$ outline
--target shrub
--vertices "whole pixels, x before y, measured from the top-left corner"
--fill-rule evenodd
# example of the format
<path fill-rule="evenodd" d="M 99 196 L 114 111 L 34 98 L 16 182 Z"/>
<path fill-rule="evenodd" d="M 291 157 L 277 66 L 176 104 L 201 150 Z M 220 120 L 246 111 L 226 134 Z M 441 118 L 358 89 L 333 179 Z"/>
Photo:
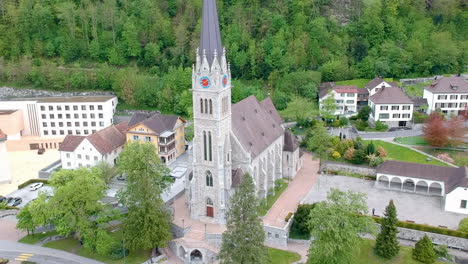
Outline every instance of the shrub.
<path fill-rule="evenodd" d="M 358 118 L 364 121 L 367 121 L 371 112 L 372 112 L 372 110 L 369 106 L 365 106 L 361 108 L 357 116 L 360 117 Z"/>
<path fill-rule="evenodd" d="M 430 264 L 435 262 L 436 257 L 433 244 L 429 237 L 426 234 L 424 237 L 417 242 L 414 249 L 413 250 L 413 259 L 420 261 L 420 262 Z"/>
<path fill-rule="evenodd" d="M 359 120 L 357 121 L 356 122 L 356 129 L 360 131 L 365 131 L 369 126 L 369 125 L 368 121 L 363 120 Z"/>
<path fill-rule="evenodd" d="M 288 222 L 291 218 L 293 215 L 293 213 L 291 212 L 289 212 L 285 219 L 285 222 Z"/>
<path fill-rule="evenodd" d="M 121 245 L 117 243 L 113 245 L 111 251 L 110 249 L 109 258 L 116 260 L 122 259 L 124 255 L 124 251 Z M 125 255 L 128 256 L 128 249 L 125 249 Z"/>
<path fill-rule="evenodd" d="M 313 204 L 300 204 L 294 216 L 293 221 L 291 227 L 291 233 L 294 233 L 299 235 L 303 237 L 307 237 L 310 235 L 310 231 L 307 222 L 308 224 L 309 217 L 311 210 L 315 207 L 315 203 Z"/>
<path fill-rule="evenodd" d="M 388 125 L 383 122 L 379 121 L 378 120 L 375 124 L 375 129 L 379 131 L 384 131 L 388 130 Z"/>
<path fill-rule="evenodd" d="M 354 147 L 356 150 L 361 149 L 362 149 L 364 145 L 362 141 L 363 140 L 360 140 L 359 136 L 354 142 Z"/>
<path fill-rule="evenodd" d="M 345 117 L 340 117 L 339 122 L 341 127 L 342 126 L 347 126 L 349 122 L 347 118 Z"/>
<path fill-rule="evenodd" d="M 377 167 L 379 165 L 383 163 L 383 159 L 379 157 L 375 154 L 369 154 L 371 155 L 367 155 L 366 157 L 369 161 L 369 165 L 373 167 Z"/>
<path fill-rule="evenodd" d="M 434 247 L 435 252 L 437 257 L 444 258 L 450 261 L 452 261 L 452 256 L 449 254 L 448 249 L 446 245 L 438 245 Z"/>
<path fill-rule="evenodd" d="M 341 158 L 341 154 L 337 151 L 335 151 L 332 155 L 332 156 L 334 159 L 338 159 Z"/>
<path fill-rule="evenodd" d="M 355 121 L 359 119 L 360 118 L 356 115 L 349 118 L 350 121 Z"/>
<path fill-rule="evenodd" d="M 413 112 L 413 115 L 414 123 L 419 124 L 421 124 L 425 122 L 428 117 L 428 115 L 424 113 L 417 112 Z"/>
<path fill-rule="evenodd" d="M 362 164 L 366 162 L 366 154 L 364 150 L 363 149 L 359 149 L 355 151 L 352 159 L 351 160 L 352 163 L 355 164 Z"/>
<path fill-rule="evenodd" d="M 345 159 L 349 161 L 351 161 L 353 158 L 355 153 L 355 149 L 352 147 L 348 149 L 347 149 L 344 155 L 344 159 Z"/>
<path fill-rule="evenodd" d="M 461 220 L 459 224 L 458 231 L 464 232 L 468 232 L 468 218 L 465 218 Z"/>
<path fill-rule="evenodd" d="M 375 154 L 376 150 L 375 151 L 375 146 L 372 142 L 368 144 L 367 147 L 367 154 L 370 155 Z"/>
<path fill-rule="evenodd" d="M 442 153 L 438 155 L 437 154 L 437 158 L 441 159 L 442 160 L 450 163 L 454 163 L 454 159 L 452 159 L 448 153 Z"/>
<path fill-rule="evenodd" d="M 377 149 L 378 156 L 382 158 L 388 157 L 387 156 L 388 154 L 386 150 L 381 146 L 380 145 Z"/>
<path fill-rule="evenodd" d="M 332 124 L 333 127 L 339 127 L 340 125 L 340 121 L 337 119 L 335 119 Z"/>
<path fill-rule="evenodd" d="M 354 146 L 354 144 L 353 140 L 349 139 L 347 139 L 340 141 L 340 143 L 334 148 L 342 155 L 344 155 L 346 151 Z"/>

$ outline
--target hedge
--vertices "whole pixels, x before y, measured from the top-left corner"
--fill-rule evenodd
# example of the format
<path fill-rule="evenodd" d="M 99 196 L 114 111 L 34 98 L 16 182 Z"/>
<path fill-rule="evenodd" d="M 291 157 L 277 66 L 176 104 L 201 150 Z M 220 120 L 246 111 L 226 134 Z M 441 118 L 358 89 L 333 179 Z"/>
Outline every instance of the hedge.
<path fill-rule="evenodd" d="M 31 179 L 27 181 L 19 185 L 18 184 L 18 189 L 21 189 L 29 185 L 29 184 L 36 183 L 42 183 L 47 184 L 48 182 L 48 180 L 44 179 Z"/>
<path fill-rule="evenodd" d="M 285 219 L 285 222 L 288 222 L 293 215 L 293 213 L 291 212 L 289 212 Z"/>
<path fill-rule="evenodd" d="M 468 233 L 455 230 L 438 227 L 431 226 L 422 224 L 413 223 L 402 221 L 398 221 L 397 224 L 398 227 L 411 229 L 416 230 L 433 233 L 450 236 L 463 238 L 468 239 Z M 376 222 L 380 224 L 382 220 L 382 218 L 376 217 L 375 216 L 373 217 L 375 221 Z"/>

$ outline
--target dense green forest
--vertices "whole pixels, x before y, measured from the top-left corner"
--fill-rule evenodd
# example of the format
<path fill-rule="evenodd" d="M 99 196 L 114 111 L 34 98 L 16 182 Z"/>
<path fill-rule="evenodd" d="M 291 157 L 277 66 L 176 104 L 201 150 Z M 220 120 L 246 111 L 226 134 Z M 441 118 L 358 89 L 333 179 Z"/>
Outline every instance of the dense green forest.
<path fill-rule="evenodd" d="M 252 93 L 260 97 L 270 94 L 279 108 L 283 109 L 294 94 L 315 100 L 319 81 L 334 81 L 358 78 L 371 78 L 377 75 L 396 78 L 446 73 L 457 73 L 465 71 L 468 55 L 468 2 L 464 0 L 217 0 L 223 40 L 227 49 L 233 77 L 238 79 L 233 92 L 234 102 Z M 202 0 L 0 0 L 0 81 L 6 84 L 28 85 L 55 90 L 78 90 L 89 89 L 114 90 L 127 104 L 159 108 L 165 111 L 188 115 L 191 102 L 190 88 L 191 70 L 199 40 Z"/>

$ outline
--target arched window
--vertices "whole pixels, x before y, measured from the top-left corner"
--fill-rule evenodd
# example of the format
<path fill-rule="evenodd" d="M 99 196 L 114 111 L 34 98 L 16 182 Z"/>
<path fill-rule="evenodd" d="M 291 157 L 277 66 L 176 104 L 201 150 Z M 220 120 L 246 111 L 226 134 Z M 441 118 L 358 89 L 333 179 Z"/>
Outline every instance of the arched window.
<path fill-rule="evenodd" d="M 208 132 L 208 141 L 209 157 L 209 161 L 212 161 L 212 141 L 211 132 Z"/>
<path fill-rule="evenodd" d="M 207 151 L 207 136 L 205 131 L 203 131 L 203 136 L 204 152 L 204 160 L 208 160 Z"/>
<path fill-rule="evenodd" d="M 208 197 L 206 201 L 206 204 L 209 206 L 213 206 L 213 202 L 211 198 Z"/>
<path fill-rule="evenodd" d="M 203 113 L 203 99 L 200 99 L 200 113 Z"/>
<path fill-rule="evenodd" d="M 213 177 L 211 172 L 210 171 L 206 171 L 206 185 L 210 187 L 213 187 Z"/>
<path fill-rule="evenodd" d="M 209 111 L 210 109 L 209 114 L 213 114 L 213 106 L 211 98 L 209 101 Z"/>
<path fill-rule="evenodd" d="M 208 111 L 208 103 L 207 99 L 204 99 L 205 107 L 205 112 L 207 115 Z"/>

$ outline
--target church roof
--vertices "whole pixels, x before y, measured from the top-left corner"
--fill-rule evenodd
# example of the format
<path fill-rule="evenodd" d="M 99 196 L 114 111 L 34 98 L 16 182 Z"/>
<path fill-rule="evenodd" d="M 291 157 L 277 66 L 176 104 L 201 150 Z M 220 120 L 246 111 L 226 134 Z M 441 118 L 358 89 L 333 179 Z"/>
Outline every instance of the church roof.
<path fill-rule="evenodd" d="M 258 101 L 255 96 L 250 96 L 232 106 L 232 129 L 234 134 L 239 141 L 243 148 L 251 154 L 253 159 L 256 157 L 284 133 L 284 130 L 281 125 L 282 121 L 276 109 L 271 102 L 271 99 L 267 98 L 261 102 Z"/>
<path fill-rule="evenodd" d="M 232 170 L 232 186 L 233 188 L 237 188 L 239 186 L 242 181 L 244 174 L 243 170 L 240 168 L 236 168 L 238 169 Z"/>
<path fill-rule="evenodd" d="M 218 62 L 219 60 L 219 56 L 221 56 L 223 51 L 220 32 L 218 15 L 217 10 L 216 4 L 216 0 L 204 0 L 203 3 L 202 20 L 202 24 L 200 42 L 200 50 L 201 54 L 205 53 L 209 64 L 211 65 L 214 59 L 214 52 L 216 49 L 218 56 Z"/>
<path fill-rule="evenodd" d="M 284 151 L 293 152 L 298 148 L 299 148 L 299 143 L 295 136 L 288 130 L 287 130 L 284 135 L 284 144 L 283 149 Z"/>

